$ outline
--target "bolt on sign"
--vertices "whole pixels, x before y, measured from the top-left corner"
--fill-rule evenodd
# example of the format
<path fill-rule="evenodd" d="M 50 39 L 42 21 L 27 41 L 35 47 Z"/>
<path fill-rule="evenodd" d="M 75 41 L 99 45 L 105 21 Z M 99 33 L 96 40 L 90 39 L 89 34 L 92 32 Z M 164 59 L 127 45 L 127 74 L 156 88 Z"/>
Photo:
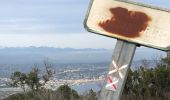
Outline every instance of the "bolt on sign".
<path fill-rule="evenodd" d="M 153 7 L 139 3 L 131 2 L 132 1 L 118 0 L 92 0 L 89 9 L 88 14 L 85 21 L 85 26 L 88 31 L 102 35 L 119 39 L 149 47 L 150 47 L 166 51 L 170 50 L 170 27 L 169 29 L 170 23 L 170 10 L 160 8 L 156 7 Z"/>

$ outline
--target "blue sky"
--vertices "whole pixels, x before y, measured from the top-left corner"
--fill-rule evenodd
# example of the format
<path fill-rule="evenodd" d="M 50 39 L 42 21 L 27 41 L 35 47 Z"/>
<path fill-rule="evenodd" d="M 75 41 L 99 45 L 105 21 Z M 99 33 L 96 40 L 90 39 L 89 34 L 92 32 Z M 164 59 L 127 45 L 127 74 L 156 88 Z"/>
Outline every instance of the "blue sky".
<path fill-rule="evenodd" d="M 16 47 L 39 46 L 62 47 L 62 48 L 66 47 L 81 48 L 101 48 L 112 49 L 114 46 L 116 40 L 111 38 L 106 37 L 97 35 L 86 31 L 83 26 L 83 23 L 90 0 L 1 0 L 0 3 L 0 46 L 9 47 Z M 162 7 L 170 8 L 170 0 L 140 0 L 141 3 L 142 2 L 149 4 L 158 5 Z"/>

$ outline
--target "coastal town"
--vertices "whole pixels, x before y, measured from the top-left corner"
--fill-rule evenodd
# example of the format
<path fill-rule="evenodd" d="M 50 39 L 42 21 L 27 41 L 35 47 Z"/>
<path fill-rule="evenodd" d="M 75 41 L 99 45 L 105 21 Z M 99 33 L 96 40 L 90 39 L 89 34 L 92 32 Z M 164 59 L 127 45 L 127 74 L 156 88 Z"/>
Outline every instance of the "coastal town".
<path fill-rule="evenodd" d="M 60 86 L 66 84 L 70 86 L 71 87 L 75 87 L 81 85 L 85 85 L 89 83 L 93 83 L 97 85 L 100 83 L 102 84 L 103 80 L 105 80 L 105 76 L 107 73 L 107 64 L 70 64 L 72 65 L 68 64 L 70 65 L 63 65 L 61 68 L 53 66 L 53 68 L 55 71 L 55 73 L 51 79 L 51 80 L 46 83 L 43 87 L 47 89 L 55 90 Z M 11 81 L 10 77 L 7 78 L 3 77 L 4 78 L 0 78 L 0 97 L 1 97 L 0 99 L 4 98 L 12 94 L 18 93 L 19 92 L 23 92 L 23 90 L 19 87 L 11 87 L 7 84 Z"/>

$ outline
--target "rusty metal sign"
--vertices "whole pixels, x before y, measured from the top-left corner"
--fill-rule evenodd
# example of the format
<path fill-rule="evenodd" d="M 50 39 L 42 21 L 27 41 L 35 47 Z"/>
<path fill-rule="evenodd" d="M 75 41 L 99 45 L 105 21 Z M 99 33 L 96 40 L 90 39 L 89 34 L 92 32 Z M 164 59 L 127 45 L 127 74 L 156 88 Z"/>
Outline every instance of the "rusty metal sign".
<path fill-rule="evenodd" d="M 119 0 L 92 0 L 89 9 L 85 22 L 85 27 L 88 31 L 102 35 L 103 35 L 134 43 L 140 44 L 141 45 L 158 49 L 168 51 L 166 50 L 170 50 L 170 27 L 169 29 L 170 23 L 170 11 L 166 9 L 162 9 L 157 7 L 153 7 L 139 3 L 129 1 Z"/>

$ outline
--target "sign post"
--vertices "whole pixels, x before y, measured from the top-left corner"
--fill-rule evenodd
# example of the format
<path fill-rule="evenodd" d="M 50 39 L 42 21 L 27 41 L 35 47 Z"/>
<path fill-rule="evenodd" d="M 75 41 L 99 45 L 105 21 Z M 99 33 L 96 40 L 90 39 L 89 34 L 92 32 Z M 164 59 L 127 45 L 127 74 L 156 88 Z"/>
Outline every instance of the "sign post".
<path fill-rule="evenodd" d="M 169 51 L 170 49 L 170 27 L 169 29 L 170 23 L 170 10 L 151 6 L 139 3 L 126 0 L 91 0 L 90 6 L 84 24 L 86 29 L 91 32 L 102 35 L 118 39 L 113 55 L 113 57 L 111 65 L 109 69 L 109 71 L 106 82 L 107 83 L 102 89 L 99 96 L 98 100 L 120 100 L 126 81 L 129 69 L 135 52 L 136 46 L 137 45 L 141 45 L 161 50 L 165 51 Z"/>
<path fill-rule="evenodd" d="M 119 40 L 118 40 L 116 44 L 116 46 L 114 50 L 113 55 L 112 62 L 109 69 L 109 73 L 106 82 L 107 83 L 102 89 L 98 98 L 98 100 L 120 100 L 123 90 L 127 77 L 130 66 L 136 49 L 136 45 L 131 43 L 126 42 Z"/>
<path fill-rule="evenodd" d="M 170 60 L 170 50 L 169 52 L 168 50 L 167 55 L 168 60 Z"/>

